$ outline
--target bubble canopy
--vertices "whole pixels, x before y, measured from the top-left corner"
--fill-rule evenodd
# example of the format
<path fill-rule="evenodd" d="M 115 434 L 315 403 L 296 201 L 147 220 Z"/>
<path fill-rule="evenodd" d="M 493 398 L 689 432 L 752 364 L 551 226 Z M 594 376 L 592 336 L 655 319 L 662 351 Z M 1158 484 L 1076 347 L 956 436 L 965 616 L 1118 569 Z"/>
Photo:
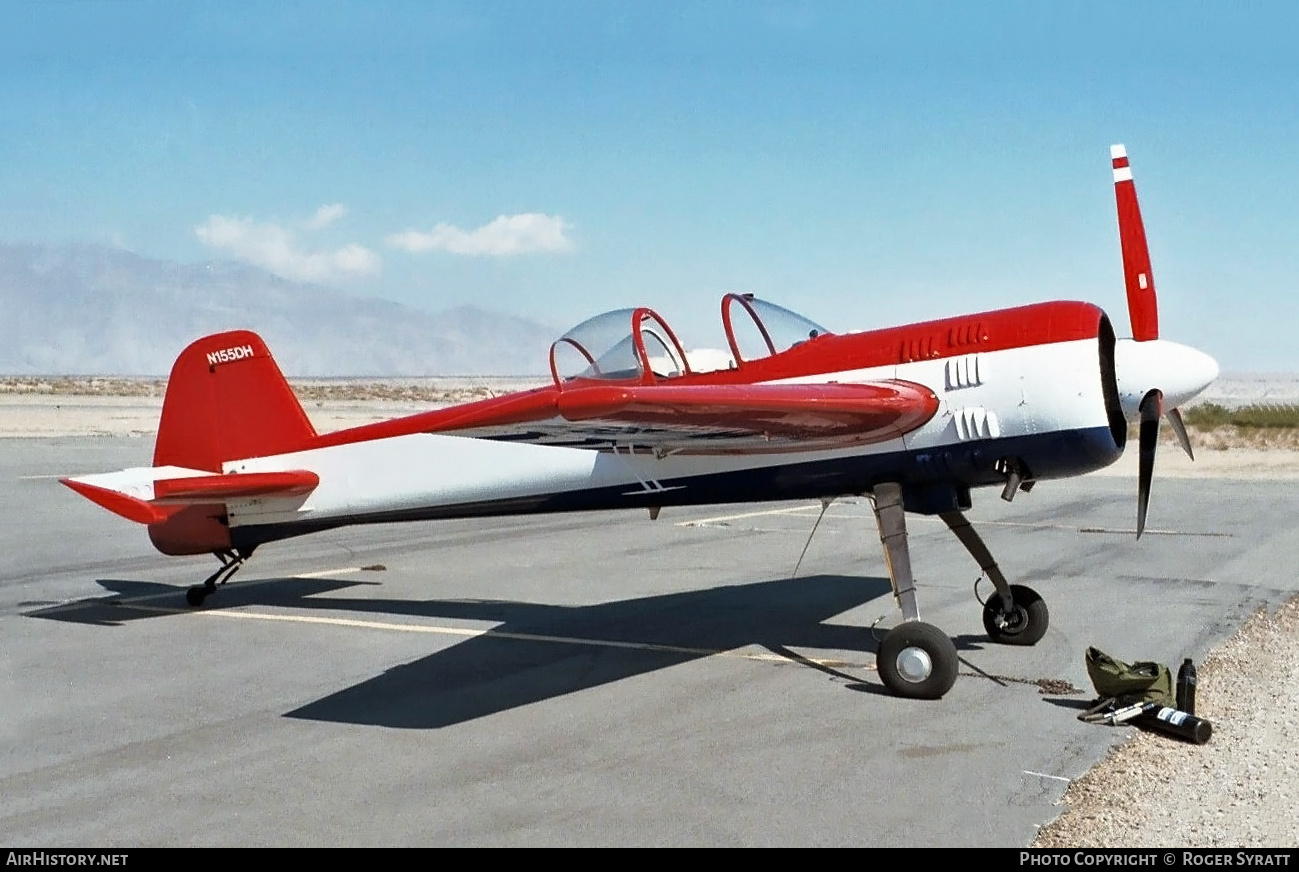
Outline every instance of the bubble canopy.
<path fill-rule="evenodd" d="M 751 294 L 730 293 L 724 297 L 722 303 L 722 318 L 728 344 L 737 363 L 756 360 L 781 352 L 807 341 L 830 334 L 824 327 L 792 311 L 757 298 Z"/>
<path fill-rule="evenodd" d="M 642 307 L 613 310 L 591 318 L 569 330 L 550 346 L 550 368 L 556 385 L 576 380 L 598 380 L 649 384 L 693 373 L 689 356 L 668 324 L 652 309 Z M 799 344 L 829 333 L 823 327 L 791 311 L 748 295 L 731 293 L 722 299 L 722 320 L 731 354 L 730 369 L 783 351 Z"/>
<path fill-rule="evenodd" d="M 564 334 L 551 346 L 550 359 L 552 374 L 557 384 L 575 379 L 593 379 L 619 381 L 652 382 L 661 378 L 670 378 L 689 373 L 685 352 L 672 330 L 652 309 L 642 307 L 610 311 L 584 321 Z"/>

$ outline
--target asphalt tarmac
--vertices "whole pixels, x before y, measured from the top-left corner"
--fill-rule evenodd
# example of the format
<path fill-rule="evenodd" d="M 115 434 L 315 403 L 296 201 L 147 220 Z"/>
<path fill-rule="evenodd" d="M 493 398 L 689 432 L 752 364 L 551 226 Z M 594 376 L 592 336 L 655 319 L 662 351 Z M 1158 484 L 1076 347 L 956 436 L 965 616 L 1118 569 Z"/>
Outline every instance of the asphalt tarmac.
<path fill-rule="evenodd" d="M 54 476 L 148 465 L 152 438 L 0 439 L 0 738 L 0 842 L 33 847 L 196 845 L 775 845 L 1025 846 L 1058 811 L 1063 790 L 1127 734 L 1075 720 L 1092 695 L 1082 658 L 1090 644 L 1128 660 L 1200 658 L 1262 605 L 1275 605 L 1298 592 L 1299 539 L 1292 526 L 1299 502 L 1292 482 L 1156 479 L 1146 536 L 1134 540 L 1136 482 L 1112 476 L 1044 483 L 1006 505 L 995 491 L 977 492 L 971 518 L 1012 580 L 1036 587 L 1052 610 L 1048 635 L 1032 649 L 987 644 L 974 591 L 978 568 L 938 519 L 908 517 L 922 616 L 954 636 L 963 663 L 955 688 L 940 702 L 893 699 L 875 675 L 871 623 L 898 621 L 868 503 L 856 499 L 832 504 L 793 574 L 821 505 L 767 504 L 665 510 L 654 523 L 641 511 L 353 528 L 267 546 L 199 611 L 186 608 L 183 590 L 217 568 L 212 558 L 166 558 L 153 552 L 144 531 L 59 487 Z"/>

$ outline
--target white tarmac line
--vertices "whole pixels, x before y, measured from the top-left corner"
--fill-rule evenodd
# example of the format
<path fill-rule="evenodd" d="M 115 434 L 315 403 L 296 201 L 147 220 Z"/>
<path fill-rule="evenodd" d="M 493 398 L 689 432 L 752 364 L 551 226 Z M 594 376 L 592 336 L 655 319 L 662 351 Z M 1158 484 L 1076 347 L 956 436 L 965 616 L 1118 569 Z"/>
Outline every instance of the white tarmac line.
<path fill-rule="evenodd" d="M 1154 535 L 1200 537 L 1235 538 L 1233 533 L 1213 531 L 1184 531 L 1146 528 L 1143 535 Z M 1108 534 L 1131 536 L 1135 536 L 1136 532 L 1135 528 L 1124 529 L 1118 528 L 1080 527 L 1077 532 L 1087 533 Z"/>
<path fill-rule="evenodd" d="M 712 524 L 755 517 L 788 514 L 796 514 L 820 508 L 820 502 L 806 506 L 766 510 L 724 516 L 720 516 L 677 522 L 676 526 L 688 527 Z"/>
<path fill-rule="evenodd" d="M 737 649 L 726 650 L 607 640 L 420 624 L 409 624 L 307 615 L 275 614 L 241 610 L 197 610 L 139 605 L 140 597 L 129 601 L 119 601 L 119 607 L 156 613 L 242 619 L 318 625 L 473 638 L 483 636 L 519 641 L 543 642 L 594 647 L 650 651 L 701 656 L 716 656 L 787 665 L 798 665 L 799 661 L 775 654 L 746 652 Z M 852 668 L 874 670 L 873 664 L 858 664 L 839 660 L 806 658 L 806 662 L 830 668 Z"/>
<path fill-rule="evenodd" d="M 731 515 L 702 518 L 679 522 L 675 525 L 685 527 L 709 525 L 750 518 L 779 515 L 797 515 L 821 509 L 819 502 L 810 505 L 757 511 Z M 979 526 L 1000 526 L 1042 529 L 1058 529 L 1077 532 L 1081 529 L 1075 525 L 1047 524 L 1027 522 L 991 521 L 979 521 Z M 825 517 L 830 519 L 867 520 L 875 520 L 873 515 L 828 511 Z M 942 523 L 940 518 L 921 515 L 912 515 L 908 521 Z M 1172 532 L 1166 531 L 1146 530 L 1149 532 Z"/>
<path fill-rule="evenodd" d="M 471 638 L 483 636 L 519 641 L 526 641 L 704 656 L 716 656 L 783 665 L 811 664 L 828 668 L 874 670 L 874 663 L 866 664 L 833 659 L 807 657 L 797 660 L 771 653 L 746 652 L 738 649 L 728 650 L 594 639 L 432 625 L 398 623 L 306 615 L 275 614 L 241 610 L 199 610 L 145 605 L 150 601 L 176 597 L 178 589 L 113 600 L 81 600 L 49 609 L 45 613 L 68 611 L 98 604 L 108 605 L 151 613 L 218 617 L 343 627 Z M 355 566 L 295 574 L 288 577 L 302 579 L 328 577 L 361 572 L 364 568 Z M 239 582 L 240 588 L 283 581 L 283 576 Z M 743 516 L 785 513 L 820 507 L 816 506 L 751 513 Z"/>
<path fill-rule="evenodd" d="M 364 571 L 364 567 L 343 567 L 334 569 L 305 573 L 296 573 L 289 578 L 306 579 L 328 577 Z M 278 579 L 269 579 L 273 581 Z"/>
<path fill-rule="evenodd" d="M 736 520 L 779 515 L 799 515 L 820 509 L 820 502 L 811 505 L 757 511 L 731 515 L 702 518 L 676 522 L 676 526 L 687 527 L 704 527 L 721 524 Z M 981 527 L 1004 527 L 1047 530 L 1060 530 L 1079 533 L 1135 535 L 1135 529 L 1124 529 L 1080 526 L 1069 524 L 981 520 L 976 523 Z M 1231 538 L 1235 534 L 1209 531 L 1185 531 L 1148 528 L 1143 532 L 1152 535 Z M 873 515 L 833 512 L 827 511 L 826 519 L 865 520 L 875 521 Z M 910 515 L 908 523 L 917 522 L 944 523 L 937 517 L 921 515 Z"/>
<path fill-rule="evenodd" d="M 1029 770 L 1022 770 L 1023 774 L 1037 777 L 1047 779 L 1059 781 L 1067 783 L 1071 783 L 1072 779 Z"/>
<path fill-rule="evenodd" d="M 776 654 L 640 643 L 488 630 L 432 625 L 408 624 L 306 615 L 274 614 L 242 610 L 200 610 L 144 605 L 150 601 L 175 597 L 179 590 L 168 591 L 112 600 L 81 600 L 54 607 L 45 613 L 74 610 L 97 604 L 102 604 L 152 613 L 220 617 L 381 630 L 398 632 L 456 636 L 466 638 L 484 636 L 520 641 L 528 641 L 706 656 L 717 656 L 784 665 L 797 665 L 798 661 Z M 804 658 L 805 662 L 829 668 L 874 670 L 874 664 L 863 664 L 834 659 Z M 295 574 L 289 578 L 305 579 L 336 576 L 364 571 L 362 567 L 340 567 L 327 570 Z M 237 586 L 242 588 L 282 581 L 283 577 L 242 581 Z"/>

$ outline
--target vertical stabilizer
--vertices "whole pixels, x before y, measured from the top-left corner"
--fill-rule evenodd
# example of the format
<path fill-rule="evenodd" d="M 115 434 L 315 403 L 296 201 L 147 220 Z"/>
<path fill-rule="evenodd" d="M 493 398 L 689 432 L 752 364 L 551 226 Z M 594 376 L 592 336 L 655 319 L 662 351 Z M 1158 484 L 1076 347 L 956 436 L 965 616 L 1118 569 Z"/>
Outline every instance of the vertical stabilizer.
<path fill-rule="evenodd" d="M 261 337 L 249 331 L 232 331 L 200 338 L 181 352 L 172 369 L 165 397 L 153 461 L 154 466 L 175 466 L 220 473 L 223 461 L 285 453 L 309 448 L 317 434 Z"/>

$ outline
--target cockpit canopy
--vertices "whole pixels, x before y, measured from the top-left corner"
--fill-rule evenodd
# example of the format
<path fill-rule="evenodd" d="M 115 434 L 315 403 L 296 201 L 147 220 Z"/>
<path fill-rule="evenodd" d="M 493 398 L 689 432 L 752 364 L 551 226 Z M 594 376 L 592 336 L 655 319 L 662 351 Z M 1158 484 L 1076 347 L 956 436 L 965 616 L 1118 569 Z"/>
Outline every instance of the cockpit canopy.
<path fill-rule="evenodd" d="M 653 310 L 642 307 L 610 311 L 587 320 L 571 329 L 552 345 L 550 355 L 552 374 L 557 383 L 577 379 L 595 379 L 621 381 L 646 381 L 655 378 L 670 378 L 690 372 L 684 351 L 674 333 Z"/>
<path fill-rule="evenodd" d="M 730 352 L 700 348 L 687 353 L 667 323 L 651 309 L 645 307 L 614 310 L 586 320 L 564 334 L 550 348 L 550 364 L 556 385 L 577 379 L 648 383 L 698 372 L 736 367 L 786 350 L 801 343 L 829 333 L 823 327 L 788 310 L 746 294 L 729 294 L 722 300 L 722 319 Z"/>
<path fill-rule="evenodd" d="M 830 333 L 825 328 L 806 318 L 780 306 L 759 299 L 750 294 L 732 294 L 726 295 L 722 302 L 722 318 L 728 344 L 737 363 L 756 360 L 785 351 L 801 343 Z"/>

